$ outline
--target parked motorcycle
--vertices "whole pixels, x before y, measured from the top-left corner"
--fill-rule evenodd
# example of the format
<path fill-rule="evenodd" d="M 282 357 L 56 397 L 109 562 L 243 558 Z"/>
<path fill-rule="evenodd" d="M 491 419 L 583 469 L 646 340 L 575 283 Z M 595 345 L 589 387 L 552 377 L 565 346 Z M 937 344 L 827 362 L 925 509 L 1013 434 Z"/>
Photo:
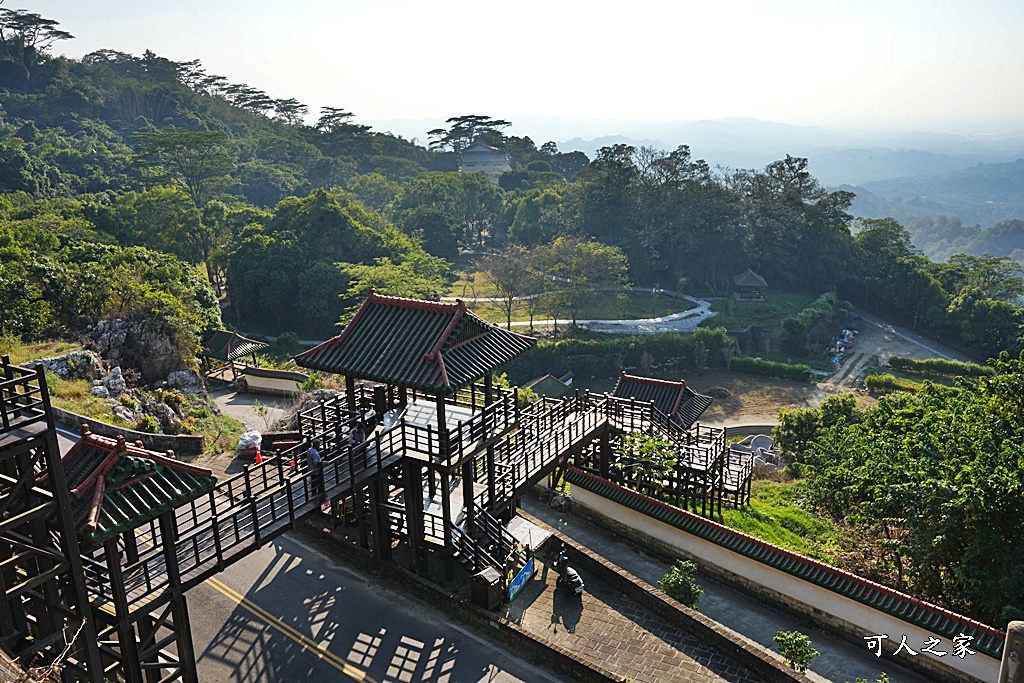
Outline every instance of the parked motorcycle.
<path fill-rule="evenodd" d="M 559 582 L 573 589 L 575 595 L 579 596 L 583 593 L 585 586 L 577 571 L 569 565 L 568 556 L 563 548 L 551 566 L 559 573 Z"/>

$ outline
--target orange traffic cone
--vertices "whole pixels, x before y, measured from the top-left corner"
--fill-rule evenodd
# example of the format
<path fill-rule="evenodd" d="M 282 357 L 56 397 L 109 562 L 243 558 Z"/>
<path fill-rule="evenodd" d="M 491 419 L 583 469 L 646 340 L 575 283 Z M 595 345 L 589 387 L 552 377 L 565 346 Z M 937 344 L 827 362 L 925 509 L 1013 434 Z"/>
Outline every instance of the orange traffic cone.
<path fill-rule="evenodd" d="M 255 460 L 255 464 L 262 464 L 263 460 L 259 449 L 257 449 L 256 452 Z"/>

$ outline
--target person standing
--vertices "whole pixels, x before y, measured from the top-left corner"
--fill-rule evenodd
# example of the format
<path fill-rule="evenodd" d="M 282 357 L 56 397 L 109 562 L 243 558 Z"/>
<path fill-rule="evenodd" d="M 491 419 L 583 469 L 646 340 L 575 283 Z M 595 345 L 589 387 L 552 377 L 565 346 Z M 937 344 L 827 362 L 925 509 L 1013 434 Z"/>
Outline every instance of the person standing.
<path fill-rule="evenodd" d="M 306 461 L 309 471 L 313 473 L 312 486 L 312 492 L 317 495 L 321 490 L 323 460 L 318 450 L 321 445 L 320 439 L 313 439 L 309 448 L 306 453 Z"/>

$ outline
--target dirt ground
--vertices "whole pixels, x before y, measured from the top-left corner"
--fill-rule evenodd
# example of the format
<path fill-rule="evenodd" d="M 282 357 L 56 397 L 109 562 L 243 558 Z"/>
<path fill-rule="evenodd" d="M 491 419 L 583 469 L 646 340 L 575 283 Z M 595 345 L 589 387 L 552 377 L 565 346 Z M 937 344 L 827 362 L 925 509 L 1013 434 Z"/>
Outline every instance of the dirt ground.
<path fill-rule="evenodd" d="M 921 359 L 939 357 L 961 360 L 973 360 L 960 353 L 902 327 L 858 311 L 860 320 L 854 342 L 833 374 L 814 384 L 721 370 L 710 370 L 700 374 L 689 374 L 684 378 L 695 392 L 712 396 L 715 400 L 701 418 L 701 423 L 716 426 L 732 426 L 744 424 L 774 424 L 780 409 L 789 407 L 816 408 L 824 398 L 833 393 L 857 392 L 859 408 L 874 405 L 875 399 L 862 390 L 864 373 L 869 367 L 883 365 L 893 356 Z M 612 391 L 615 379 L 605 381 L 595 380 L 580 383 L 595 392 Z M 680 379 L 676 377 L 663 377 L 667 379 Z"/>

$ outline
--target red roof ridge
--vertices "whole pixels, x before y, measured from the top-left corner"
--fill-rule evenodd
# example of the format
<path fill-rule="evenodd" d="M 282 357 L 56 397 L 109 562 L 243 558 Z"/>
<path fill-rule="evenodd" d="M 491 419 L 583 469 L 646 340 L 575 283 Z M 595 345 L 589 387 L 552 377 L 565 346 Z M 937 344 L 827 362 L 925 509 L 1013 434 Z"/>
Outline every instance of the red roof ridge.
<path fill-rule="evenodd" d="M 371 288 L 368 293 L 366 301 L 372 301 L 383 305 L 387 305 L 413 309 L 440 312 L 455 312 L 456 309 L 466 310 L 465 302 L 461 299 L 458 299 L 454 302 L 450 302 L 431 301 L 384 295 L 377 294 L 374 288 Z"/>
<path fill-rule="evenodd" d="M 442 354 L 438 350 L 437 357 L 438 363 L 443 384 L 446 387 L 450 387 L 450 381 L 448 377 Z"/>
<path fill-rule="evenodd" d="M 462 318 L 466 310 L 465 304 L 460 300 L 457 301 L 458 306 L 452 318 L 436 342 L 433 348 L 424 356 L 424 360 L 428 362 L 440 357 L 440 352 L 445 342 L 452 333 Z"/>
<path fill-rule="evenodd" d="M 680 386 L 685 389 L 687 385 L 685 380 L 681 379 L 676 381 L 627 374 L 625 371 L 620 371 L 620 381 L 625 380 L 634 382 L 664 386 Z"/>

